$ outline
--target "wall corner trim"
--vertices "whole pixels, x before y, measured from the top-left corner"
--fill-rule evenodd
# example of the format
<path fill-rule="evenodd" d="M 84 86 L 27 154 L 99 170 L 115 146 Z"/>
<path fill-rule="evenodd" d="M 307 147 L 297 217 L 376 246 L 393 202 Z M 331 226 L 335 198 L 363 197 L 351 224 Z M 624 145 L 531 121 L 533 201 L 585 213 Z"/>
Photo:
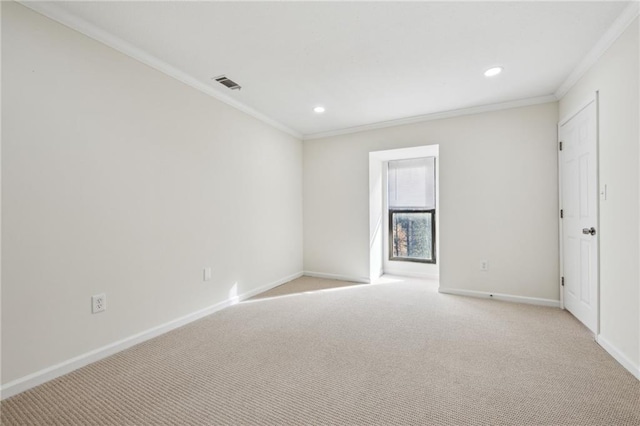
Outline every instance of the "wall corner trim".
<path fill-rule="evenodd" d="M 616 360 L 620 364 L 633 375 L 636 379 L 640 380 L 640 365 L 636 365 L 630 360 L 618 349 L 605 338 L 600 334 L 596 336 L 596 342 Z"/>
<path fill-rule="evenodd" d="M 561 99 L 587 72 L 598 60 L 615 42 L 640 13 L 640 2 L 636 1 L 632 1 L 623 11 L 614 22 L 582 60 L 574 69 L 565 80 L 558 88 L 555 93 L 556 99 Z"/>
<path fill-rule="evenodd" d="M 479 291 L 466 290 L 462 289 L 448 288 L 440 286 L 438 290 L 439 293 L 454 295 L 466 296 L 489 299 L 511 302 L 520 303 L 543 306 L 556 308 L 560 308 L 560 301 L 558 300 L 539 298 L 528 297 L 512 295 Z"/>
<path fill-rule="evenodd" d="M 300 139 L 304 138 L 302 134 L 292 129 L 203 82 L 180 69 L 167 63 L 132 44 L 65 10 L 53 1 L 37 2 L 22 0 L 16 0 L 22 5 L 34 11 L 118 51 L 163 73 L 193 88 L 218 100 L 274 128 Z"/>
<path fill-rule="evenodd" d="M 160 325 L 117 341 L 70 359 L 15 380 L 3 385 L 0 390 L 0 399 L 5 399 L 61 376 L 138 344 L 156 337 L 240 302 L 258 294 L 271 289 L 294 279 L 301 277 L 304 274 L 300 271 L 234 297 L 225 300 L 205 308 L 175 319 Z"/>

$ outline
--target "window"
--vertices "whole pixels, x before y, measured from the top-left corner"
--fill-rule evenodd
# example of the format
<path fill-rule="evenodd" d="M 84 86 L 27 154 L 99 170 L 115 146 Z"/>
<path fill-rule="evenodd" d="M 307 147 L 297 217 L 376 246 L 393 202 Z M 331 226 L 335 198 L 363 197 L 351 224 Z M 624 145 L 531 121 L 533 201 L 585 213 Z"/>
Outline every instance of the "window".
<path fill-rule="evenodd" d="M 435 236 L 435 157 L 389 161 L 388 166 L 389 245 L 389 259 L 397 261 L 407 261 L 429 263 L 436 263 Z"/>
<path fill-rule="evenodd" d="M 392 243 L 390 249 L 390 260 L 418 261 L 429 263 L 435 263 L 434 243 L 433 238 L 435 226 L 435 210 L 390 210 L 390 236 Z"/>

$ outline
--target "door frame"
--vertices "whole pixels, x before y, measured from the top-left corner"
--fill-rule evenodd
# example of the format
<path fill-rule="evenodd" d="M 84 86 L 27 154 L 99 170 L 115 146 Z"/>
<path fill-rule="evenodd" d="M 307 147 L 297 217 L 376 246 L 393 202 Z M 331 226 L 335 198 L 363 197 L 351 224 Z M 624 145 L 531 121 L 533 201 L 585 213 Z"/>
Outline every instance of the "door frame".
<path fill-rule="evenodd" d="M 560 138 L 560 127 L 565 124 L 585 109 L 592 103 L 595 102 L 596 112 L 596 181 L 597 188 L 596 206 L 596 226 L 599 233 L 601 229 L 600 224 L 600 197 L 601 193 L 599 160 L 600 134 L 599 91 L 595 91 L 588 99 L 581 103 L 579 107 L 567 114 L 558 122 L 557 127 L 558 192 L 559 210 L 563 208 L 562 197 L 562 164 L 561 157 L 562 153 L 559 148 Z M 560 217 L 560 211 L 558 211 L 559 223 L 559 272 L 558 283 L 560 291 L 560 308 L 565 310 L 564 299 L 564 289 L 562 283 L 562 278 L 564 275 L 564 258 L 563 235 L 563 221 Z M 600 238 L 598 238 L 596 250 L 597 254 L 597 264 L 598 268 L 596 290 L 596 326 L 594 332 L 597 337 L 600 332 L 600 260 L 601 256 L 600 247 Z"/>

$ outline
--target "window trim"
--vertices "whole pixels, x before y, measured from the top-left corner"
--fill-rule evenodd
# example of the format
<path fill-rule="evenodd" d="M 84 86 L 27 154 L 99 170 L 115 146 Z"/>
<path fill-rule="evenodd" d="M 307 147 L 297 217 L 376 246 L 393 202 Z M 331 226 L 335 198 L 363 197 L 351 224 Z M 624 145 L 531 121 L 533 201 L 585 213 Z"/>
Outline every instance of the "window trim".
<path fill-rule="evenodd" d="M 436 249 L 436 221 L 435 217 L 436 213 L 436 209 L 427 209 L 419 208 L 409 209 L 405 208 L 397 209 L 399 208 L 394 209 L 388 208 L 388 234 L 389 250 L 388 252 L 390 261 L 397 261 L 421 263 L 432 264 L 437 264 Z M 393 213 L 431 213 L 431 223 L 432 237 L 431 241 L 432 259 L 420 259 L 404 257 L 393 257 Z"/>

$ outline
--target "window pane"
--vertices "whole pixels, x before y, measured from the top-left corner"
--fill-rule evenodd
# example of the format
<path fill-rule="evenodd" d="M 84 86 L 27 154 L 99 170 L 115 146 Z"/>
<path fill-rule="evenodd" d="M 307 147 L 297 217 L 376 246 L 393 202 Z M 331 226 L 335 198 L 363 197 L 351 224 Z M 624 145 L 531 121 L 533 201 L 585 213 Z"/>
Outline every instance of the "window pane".
<path fill-rule="evenodd" d="M 392 212 L 392 256 L 396 258 L 404 258 L 429 261 L 433 260 L 432 245 L 432 212 L 404 212 L 400 213 Z"/>

